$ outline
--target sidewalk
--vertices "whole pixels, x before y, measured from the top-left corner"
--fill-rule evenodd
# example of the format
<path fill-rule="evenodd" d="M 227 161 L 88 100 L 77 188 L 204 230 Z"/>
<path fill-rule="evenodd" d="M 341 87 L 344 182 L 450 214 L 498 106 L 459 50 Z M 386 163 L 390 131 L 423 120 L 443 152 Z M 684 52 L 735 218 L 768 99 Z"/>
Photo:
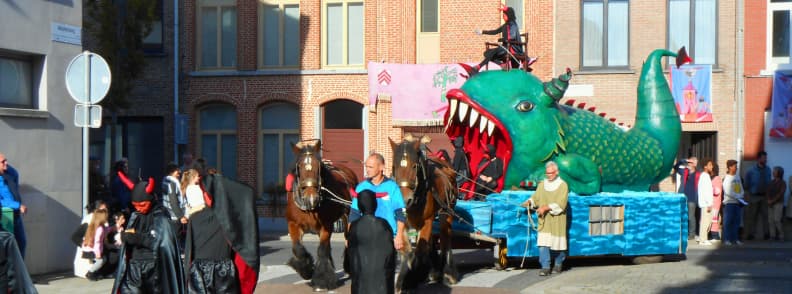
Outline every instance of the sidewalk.
<path fill-rule="evenodd" d="M 688 259 L 681 261 L 670 261 L 639 266 L 624 265 L 601 266 L 572 269 L 524 289 L 521 293 L 659 293 L 693 292 L 700 293 L 725 292 L 776 292 L 782 289 L 790 289 L 792 274 L 789 270 L 792 266 L 792 260 L 776 260 L 768 261 L 756 260 L 752 262 L 713 262 L 714 256 L 721 255 L 719 250 L 729 250 L 729 252 L 749 251 L 757 249 L 792 249 L 792 242 L 750 241 L 741 246 L 726 247 L 717 242 L 713 246 L 690 245 L 688 249 Z"/>

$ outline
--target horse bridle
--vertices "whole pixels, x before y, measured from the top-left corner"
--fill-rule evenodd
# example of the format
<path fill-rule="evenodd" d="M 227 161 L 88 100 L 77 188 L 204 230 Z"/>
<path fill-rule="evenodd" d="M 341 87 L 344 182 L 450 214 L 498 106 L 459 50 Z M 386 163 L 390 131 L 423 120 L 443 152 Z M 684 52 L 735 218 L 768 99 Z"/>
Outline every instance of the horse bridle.
<path fill-rule="evenodd" d="M 305 188 L 313 187 L 317 189 L 317 193 L 319 194 L 319 201 L 321 204 L 322 195 L 321 191 L 322 185 L 322 164 L 321 159 L 316 159 L 319 160 L 319 167 L 316 172 L 317 178 L 315 179 L 303 179 L 300 174 L 300 161 L 295 161 L 295 178 L 294 185 L 296 189 L 293 189 L 296 194 L 295 201 L 302 201 L 303 196 L 301 191 Z M 313 169 L 312 163 L 313 153 L 312 151 L 305 151 L 301 154 L 304 159 L 302 160 L 302 164 L 305 170 L 310 171 Z"/>
<path fill-rule="evenodd" d="M 427 178 L 425 163 L 422 156 L 420 154 L 417 159 L 412 168 L 416 172 L 412 182 L 405 180 L 401 180 L 397 182 L 398 186 L 401 188 L 405 188 L 409 189 L 413 191 L 417 191 L 419 180 L 419 176 L 418 169 L 420 168 L 423 174 L 425 179 Z M 401 144 L 401 152 L 402 156 L 398 166 L 407 167 L 407 158 L 409 158 L 408 152 L 406 148 L 406 143 Z M 394 171 L 394 178 L 396 174 Z"/>

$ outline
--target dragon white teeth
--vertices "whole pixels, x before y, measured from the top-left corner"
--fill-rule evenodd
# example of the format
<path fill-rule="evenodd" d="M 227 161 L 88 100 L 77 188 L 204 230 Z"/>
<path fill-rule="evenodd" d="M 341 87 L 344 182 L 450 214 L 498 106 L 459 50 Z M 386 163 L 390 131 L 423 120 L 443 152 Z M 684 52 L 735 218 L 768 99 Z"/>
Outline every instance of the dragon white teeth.
<path fill-rule="evenodd" d="M 488 121 L 487 124 L 488 135 L 491 136 L 494 130 L 495 125 L 493 121 Z"/>
<path fill-rule="evenodd" d="M 483 133 L 487 125 L 488 121 L 487 117 L 481 116 L 481 120 L 479 124 L 479 132 L 482 133 Z"/>
<path fill-rule="evenodd" d="M 470 116 L 469 125 L 472 129 L 475 125 L 476 120 L 477 121 L 479 114 L 478 112 L 471 108 L 470 111 Z"/>
<path fill-rule="evenodd" d="M 449 99 L 450 107 L 449 111 L 450 111 L 448 118 L 448 123 L 446 124 L 450 124 L 453 120 L 454 115 L 456 115 L 458 100 L 454 99 Z"/>
<path fill-rule="evenodd" d="M 464 102 L 460 102 L 459 105 L 459 112 L 458 110 L 459 118 L 460 122 L 463 122 L 467 114 L 469 106 L 465 103 Z"/>

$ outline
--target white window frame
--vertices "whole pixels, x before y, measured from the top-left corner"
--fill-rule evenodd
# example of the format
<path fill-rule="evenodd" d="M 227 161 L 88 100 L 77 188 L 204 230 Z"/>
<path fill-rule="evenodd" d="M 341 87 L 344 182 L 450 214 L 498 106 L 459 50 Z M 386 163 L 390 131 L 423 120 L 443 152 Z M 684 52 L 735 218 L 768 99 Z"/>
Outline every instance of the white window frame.
<path fill-rule="evenodd" d="M 624 224 L 625 220 L 624 205 L 589 205 L 589 236 L 596 236 L 623 235 L 624 233 Z M 599 211 L 599 218 L 594 219 L 593 212 L 594 210 Z"/>
<path fill-rule="evenodd" d="M 609 9 L 608 5 L 610 1 L 608 0 L 601 0 L 597 1 L 580 1 L 580 15 L 581 19 L 580 30 L 580 47 L 579 51 L 580 57 L 580 68 L 583 70 L 617 70 L 622 69 L 626 70 L 630 68 L 631 24 L 631 5 L 630 1 L 617 1 L 619 2 L 627 2 L 627 37 L 626 41 L 627 45 L 626 55 L 627 65 L 610 65 L 611 61 L 608 57 L 609 53 L 608 42 L 608 33 Z M 602 49 L 602 65 L 596 66 L 584 65 L 584 27 L 583 23 L 584 11 L 584 6 L 585 2 L 601 2 L 603 6 Z"/>
<path fill-rule="evenodd" d="M 264 167 L 266 163 L 264 160 L 264 135 L 270 135 L 277 134 L 279 138 L 278 153 L 278 178 L 273 182 L 277 182 L 280 185 L 284 184 L 284 180 L 289 170 L 282 170 L 283 166 L 284 166 L 282 161 L 286 152 L 292 152 L 292 150 L 284 147 L 282 143 L 284 143 L 284 135 L 299 135 L 300 133 L 299 125 L 294 129 L 262 129 L 260 121 L 258 124 L 258 160 L 258 174 L 261 175 L 257 178 L 259 195 L 264 195 L 264 178 L 263 180 Z M 260 118 L 263 112 L 267 107 L 278 104 L 287 104 L 290 106 L 296 107 L 299 116 L 300 109 L 298 105 L 286 102 L 275 102 L 263 106 L 258 109 L 257 114 Z"/>
<path fill-rule="evenodd" d="M 223 106 L 231 107 L 234 111 L 235 118 L 239 120 L 239 113 L 237 108 L 230 104 L 224 103 L 211 103 L 213 104 L 206 105 L 197 109 L 196 122 L 197 135 L 196 139 L 197 145 L 196 154 L 197 152 L 197 158 L 207 158 L 203 153 L 203 135 L 212 135 L 216 137 L 216 150 L 215 155 L 216 157 L 214 169 L 215 168 L 222 173 L 223 161 L 222 137 L 225 135 L 235 135 L 237 142 L 237 147 L 239 144 L 239 136 L 238 132 L 239 128 L 239 123 L 237 122 L 236 129 L 232 130 L 231 129 L 213 130 L 203 130 L 201 127 L 201 121 L 203 118 L 201 112 L 208 108 Z M 236 178 L 239 178 L 239 169 L 238 162 L 240 154 L 239 155 L 239 150 L 235 150 L 236 155 L 234 164 L 236 172 Z"/>
<path fill-rule="evenodd" d="M 298 62 L 294 65 L 285 65 L 284 57 L 285 45 L 282 41 L 285 33 L 285 7 L 288 6 L 297 5 L 301 13 L 300 0 L 259 0 L 258 11 L 258 29 L 259 27 L 257 48 L 258 54 L 258 68 L 299 68 L 301 63 L 301 56 L 298 55 Z M 264 46 L 264 5 L 277 5 L 280 11 L 279 18 L 279 36 L 278 55 L 279 65 L 264 65 L 264 58 L 266 53 Z M 298 34 L 302 33 L 300 29 L 300 22 L 298 19 Z M 299 49 L 303 44 L 298 44 Z"/>
<path fill-rule="evenodd" d="M 694 64 L 698 64 L 696 59 L 695 37 L 696 39 L 695 28 L 695 8 L 697 0 L 687 0 L 690 1 L 689 26 L 689 31 L 688 29 L 689 36 L 688 45 L 686 49 L 688 54 L 692 57 Z M 721 5 L 723 0 L 715 0 L 715 42 L 714 63 L 711 64 L 714 69 L 719 67 L 720 60 L 719 56 L 720 52 L 719 44 L 721 31 L 719 26 Z M 671 0 L 666 0 L 666 23 L 665 27 L 666 31 L 666 48 L 671 51 L 676 52 L 679 48 L 669 48 L 671 40 L 670 35 L 670 12 Z M 668 64 L 672 64 L 675 62 L 675 58 L 668 58 Z"/>
<path fill-rule="evenodd" d="M 237 52 L 233 52 L 235 61 L 233 66 L 222 66 L 222 60 L 223 51 L 222 48 L 222 8 L 227 7 L 234 7 L 237 13 L 236 18 L 238 22 L 239 18 L 239 8 L 237 7 L 236 0 L 199 0 L 196 10 L 196 57 L 198 69 L 207 71 L 214 70 L 222 70 L 233 69 L 238 66 L 238 57 Z M 217 46 L 216 66 L 203 66 L 204 62 L 202 59 L 202 39 L 203 41 L 202 23 L 201 10 L 205 7 L 213 7 L 217 8 L 217 34 L 216 38 Z M 237 44 L 236 48 L 239 49 L 238 44 L 238 37 L 239 27 L 237 23 L 237 36 L 234 36 L 234 39 Z"/>
<path fill-rule="evenodd" d="M 365 64 L 365 57 L 366 49 L 365 47 L 366 31 L 364 27 L 363 32 L 363 42 L 364 46 L 363 51 L 364 58 L 362 64 L 350 64 L 348 60 L 349 43 L 348 32 L 349 21 L 348 10 L 349 4 L 363 4 L 363 24 L 365 25 L 366 21 L 365 16 L 366 5 L 364 0 L 323 0 L 321 8 L 321 27 L 322 33 L 321 56 L 322 67 L 331 69 L 336 68 L 364 68 Z M 328 46 L 327 9 L 329 4 L 342 4 L 343 35 L 342 42 L 342 60 L 341 64 L 328 64 L 327 56 Z"/>
<path fill-rule="evenodd" d="M 0 105 L 0 108 L 7 109 L 35 110 L 39 110 L 42 108 L 39 89 L 41 85 L 41 74 L 39 62 L 35 56 L 11 53 L 4 51 L 0 51 L 0 58 L 13 61 L 24 63 L 30 67 L 29 75 L 24 78 L 28 79 L 26 82 L 30 88 L 30 105 L 20 105 L 16 106 L 6 105 L 7 106 Z"/>
<path fill-rule="evenodd" d="M 792 16 L 792 2 L 776 3 L 771 3 L 770 0 L 767 0 L 767 11 L 766 42 L 766 66 L 762 74 L 771 75 L 777 69 L 779 64 L 785 64 L 792 63 L 791 57 L 784 57 L 772 58 L 772 33 L 773 26 L 772 19 L 774 11 L 781 11 L 786 10 L 790 11 L 790 15 Z M 792 46 L 790 49 L 790 55 L 792 55 Z"/>

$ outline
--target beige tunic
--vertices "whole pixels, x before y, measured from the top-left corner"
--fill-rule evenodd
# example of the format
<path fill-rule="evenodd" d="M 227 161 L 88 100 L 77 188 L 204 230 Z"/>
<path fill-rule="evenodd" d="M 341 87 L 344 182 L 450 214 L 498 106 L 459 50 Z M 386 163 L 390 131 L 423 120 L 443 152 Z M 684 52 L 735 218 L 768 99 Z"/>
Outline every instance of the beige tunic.
<path fill-rule="evenodd" d="M 567 219 L 566 210 L 568 199 L 568 186 L 560 177 L 552 182 L 545 180 L 539 184 L 535 193 L 529 200 L 533 207 L 537 208 L 546 205 L 551 209 L 542 217 L 539 217 L 538 230 L 537 245 L 548 247 L 553 250 L 567 250 Z"/>

